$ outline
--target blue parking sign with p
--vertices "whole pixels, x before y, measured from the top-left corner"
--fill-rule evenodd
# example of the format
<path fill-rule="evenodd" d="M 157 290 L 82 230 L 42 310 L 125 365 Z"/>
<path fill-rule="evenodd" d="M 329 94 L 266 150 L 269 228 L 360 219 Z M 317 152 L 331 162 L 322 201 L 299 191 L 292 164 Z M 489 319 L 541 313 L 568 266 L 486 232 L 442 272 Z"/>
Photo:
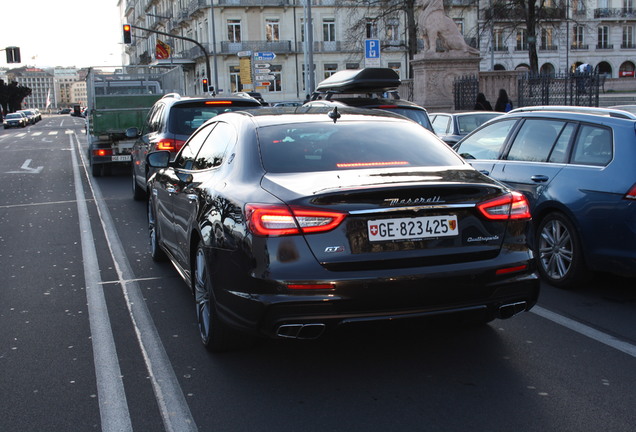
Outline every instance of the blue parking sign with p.
<path fill-rule="evenodd" d="M 380 43 L 379 39 L 369 39 L 365 40 L 365 58 L 373 59 L 378 58 L 380 58 Z"/>
<path fill-rule="evenodd" d="M 380 67 L 380 61 L 381 47 L 379 39 L 365 39 L 365 67 Z"/>

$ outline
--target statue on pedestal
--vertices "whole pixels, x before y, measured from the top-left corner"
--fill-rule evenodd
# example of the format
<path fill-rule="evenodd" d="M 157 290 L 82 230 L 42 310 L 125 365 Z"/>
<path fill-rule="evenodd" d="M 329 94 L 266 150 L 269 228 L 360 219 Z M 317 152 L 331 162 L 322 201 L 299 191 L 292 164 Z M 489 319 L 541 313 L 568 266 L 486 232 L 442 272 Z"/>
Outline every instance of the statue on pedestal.
<path fill-rule="evenodd" d="M 451 55 L 456 57 L 475 56 L 479 56 L 479 51 L 466 43 L 455 22 L 445 14 L 444 9 L 443 0 L 422 0 L 422 9 L 420 21 L 420 26 L 423 30 L 423 37 L 425 44 L 424 56 L 430 56 Z M 441 52 L 437 52 L 438 40 L 445 51 Z"/>

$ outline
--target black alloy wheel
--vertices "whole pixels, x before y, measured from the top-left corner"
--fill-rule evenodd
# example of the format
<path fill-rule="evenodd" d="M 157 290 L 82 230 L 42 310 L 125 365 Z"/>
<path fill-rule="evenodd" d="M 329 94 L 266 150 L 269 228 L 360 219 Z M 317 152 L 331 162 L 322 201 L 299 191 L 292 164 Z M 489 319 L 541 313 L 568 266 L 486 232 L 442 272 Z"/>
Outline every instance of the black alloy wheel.
<path fill-rule="evenodd" d="M 535 243 L 538 267 L 541 276 L 550 284 L 557 287 L 567 289 L 572 288 L 583 279 L 585 272 L 585 266 L 581 250 L 580 240 L 572 223 L 562 213 L 554 212 L 545 216 L 537 227 Z"/>
<path fill-rule="evenodd" d="M 239 348 L 247 343 L 250 339 L 248 336 L 230 327 L 221 321 L 218 316 L 212 288 L 212 284 L 209 273 L 204 250 L 203 243 L 199 242 L 193 261 L 192 268 L 192 283 L 195 300 L 197 321 L 201 341 L 206 348 L 212 352 L 223 352 Z"/>

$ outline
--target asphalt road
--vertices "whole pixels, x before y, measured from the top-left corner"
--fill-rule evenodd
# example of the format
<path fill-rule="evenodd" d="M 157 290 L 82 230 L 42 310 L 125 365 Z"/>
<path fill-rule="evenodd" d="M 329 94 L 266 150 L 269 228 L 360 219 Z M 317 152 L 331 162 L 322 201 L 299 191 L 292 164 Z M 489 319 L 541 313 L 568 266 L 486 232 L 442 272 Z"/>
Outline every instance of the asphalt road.
<path fill-rule="evenodd" d="M 444 321 L 353 329 L 323 340 L 309 342 L 261 341 L 252 349 L 212 356 L 199 344 L 192 296 L 170 264 L 154 264 L 148 252 L 145 204 L 133 201 L 128 172 L 124 169 L 104 178 L 90 178 L 84 165 L 86 142 L 82 119 L 55 115 L 25 129 L 0 130 L 0 427 L 0 431 L 419 431 L 633 431 L 636 420 L 636 281 L 598 274 L 574 292 L 543 285 L 539 305 L 529 313 L 478 328 L 457 328 Z"/>

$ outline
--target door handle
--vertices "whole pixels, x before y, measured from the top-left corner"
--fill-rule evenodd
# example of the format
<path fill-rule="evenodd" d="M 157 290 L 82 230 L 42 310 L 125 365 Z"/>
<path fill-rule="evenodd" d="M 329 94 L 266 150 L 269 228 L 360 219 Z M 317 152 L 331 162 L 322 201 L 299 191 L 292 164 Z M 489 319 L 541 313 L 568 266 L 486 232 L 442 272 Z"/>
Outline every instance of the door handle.
<path fill-rule="evenodd" d="M 532 177 L 531 175 L 531 180 L 538 183 L 547 182 L 549 179 L 549 177 L 545 175 L 533 175 Z"/>
<path fill-rule="evenodd" d="M 177 189 L 175 187 L 169 186 L 167 187 L 166 188 L 167 192 L 170 193 L 176 193 Z"/>
<path fill-rule="evenodd" d="M 487 176 L 489 176 L 489 174 L 490 174 L 488 170 L 479 170 L 479 172 Z"/>
<path fill-rule="evenodd" d="M 186 196 L 188 200 L 188 201 L 193 202 L 197 202 L 198 198 L 199 197 L 195 194 L 187 194 Z"/>

